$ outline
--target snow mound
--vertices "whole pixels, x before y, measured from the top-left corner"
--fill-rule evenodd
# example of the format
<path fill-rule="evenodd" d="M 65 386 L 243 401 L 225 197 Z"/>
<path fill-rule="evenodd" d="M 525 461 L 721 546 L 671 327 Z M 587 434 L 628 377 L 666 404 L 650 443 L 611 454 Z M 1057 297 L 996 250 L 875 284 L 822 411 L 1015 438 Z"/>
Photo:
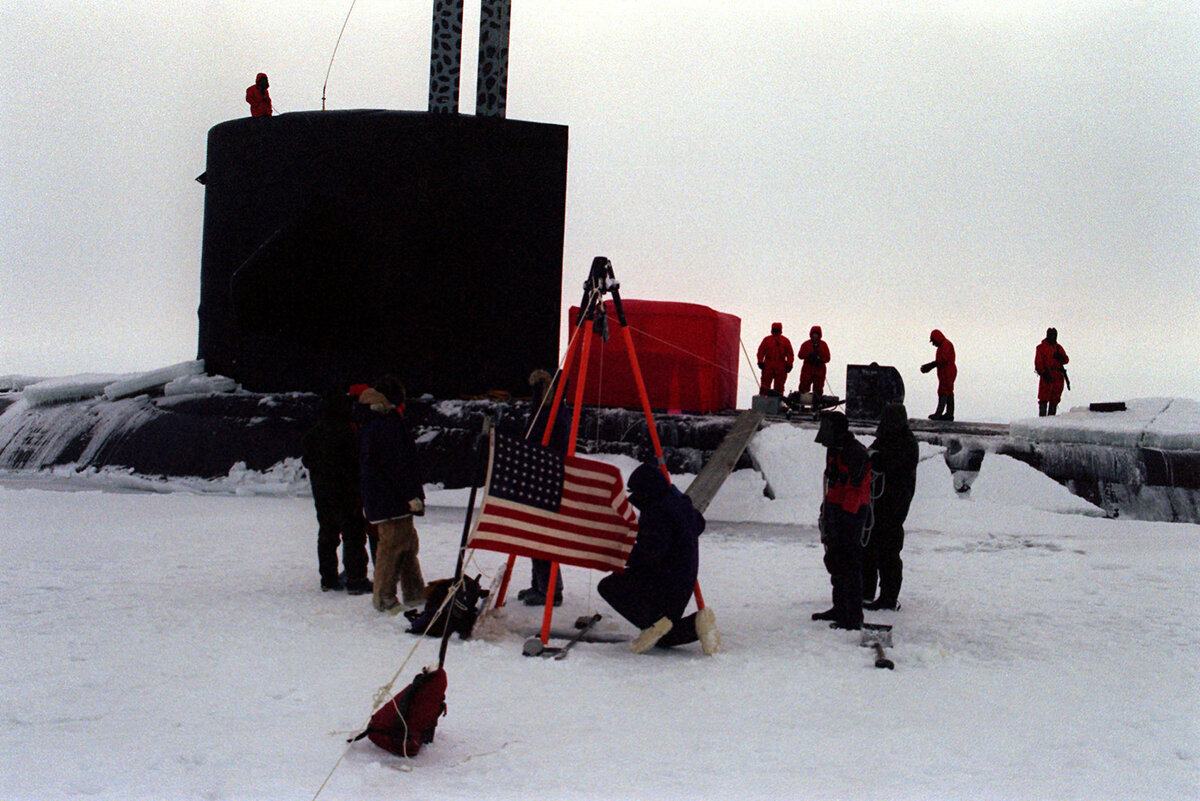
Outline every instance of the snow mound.
<path fill-rule="evenodd" d="M 945 448 L 920 441 L 917 486 L 909 518 L 923 522 L 949 517 L 956 518 L 978 515 L 982 507 L 1005 507 L 1071 514 L 1102 514 L 1100 509 L 1071 493 L 1062 485 L 1030 466 L 1010 457 L 988 452 L 969 494 L 956 493 L 951 472 L 944 458 Z M 720 502 L 723 489 L 710 507 L 709 518 L 782 523 L 815 523 L 822 497 L 825 449 L 814 441 L 815 431 L 776 423 L 759 432 L 750 443 L 750 451 L 774 497 L 772 501 L 757 493 L 762 498 L 747 505 L 747 484 L 755 481 L 751 471 L 737 471 L 727 482 L 743 500 L 739 507 L 726 509 Z M 868 446 L 873 438 L 859 437 Z"/>

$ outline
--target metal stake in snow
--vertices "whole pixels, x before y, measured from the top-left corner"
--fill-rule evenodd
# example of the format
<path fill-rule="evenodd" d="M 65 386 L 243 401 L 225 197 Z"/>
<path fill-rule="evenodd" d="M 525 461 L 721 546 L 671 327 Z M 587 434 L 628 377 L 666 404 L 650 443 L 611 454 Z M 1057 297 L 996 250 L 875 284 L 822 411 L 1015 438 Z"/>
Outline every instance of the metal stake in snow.
<path fill-rule="evenodd" d="M 886 657 L 885 646 L 891 647 L 892 643 L 892 626 L 885 624 L 864 623 L 860 643 L 864 647 L 873 648 L 876 654 L 875 667 L 892 670 L 895 666 L 893 661 Z"/>

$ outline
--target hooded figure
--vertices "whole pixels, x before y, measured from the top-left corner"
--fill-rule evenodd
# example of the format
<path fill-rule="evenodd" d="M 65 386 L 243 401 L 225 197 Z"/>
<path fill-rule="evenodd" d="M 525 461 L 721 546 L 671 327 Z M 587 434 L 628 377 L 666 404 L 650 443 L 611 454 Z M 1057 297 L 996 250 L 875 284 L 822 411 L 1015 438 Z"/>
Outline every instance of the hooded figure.
<path fill-rule="evenodd" d="M 252 117 L 258 117 L 271 116 L 273 112 L 272 104 L 268 89 L 269 85 L 268 76 L 264 73 L 258 73 L 254 84 L 246 89 L 246 101 L 250 106 Z"/>
<path fill-rule="evenodd" d="M 863 620 L 862 547 L 861 537 L 870 508 L 871 468 L 867 451 L 849 430 L 848 420 L 842 412 L 827 412 L 822 414 L 816 442 L 826 447 L 825 490 L 819 521 L 822 542 L 825 547 L 824 563 L 830 575 L 833 605 L 829 610 L 812 614 L 813 620 L 829 620 L 834 628 L 861 629 Z"/>
<path fill-rule="evenodd" d="M 794 353 L 789 339 L 782 334 L 782 323 L 776 322 L 771 325 L 771 334 L 763 339 L 758 349 L 756 359 L 758 366 L 761 371 L 760 395 L 766 395 L 770 390 L 782 396 L 787 374 L 793 369 Z"/>
<path fill-rule="evenodd" d="M 902 580 L 902 561 L 900 556 L 904 538 L 903 526 L 915 491 L 916 471 L 919 458 L 918 444 L 909 426 L 906 409 L 903 404 L 893 403 L 884 408 L 876 433 L 876 438 L 868 450 L 873 474 L 881 477 L 880 495 L 872 501 L 874 523 L 863 554 L 863 593 L 864 609 L 899 609 L 898 596 Z M 879 597 L 874 597 L 878 585 Z"/>
<path fill-rule="evenodd" d="M 955 350 L 953 345 L 939 329 L 933 329 L 930 335 L 930 341 L 936 348 L 934 360 L 920 367 L 922 373 L 926 373 L 936 368 L 938 379 L 938 406 L 936 411 L 928 417 L 933 420 L 954 421 L 954 384 L 957 374 Z"/>
<path fill-rule="evenodd" d="M 612 573 L 597 584 L 598 593 L 620 614 L 642 631 L 632 644 L 634 653 L 641 653 L 656 645 L 666 647 L 700 641 L 705 653 L 714 653 L 719 647 L 719 637 L 711 608 L 683 617 L 695 585 L 698 573 L 698 538 L 705 528 L 705 521 L 687 496 L 671 485 L 661 469 L 650 463 L 644 463 L 634 470 L 628 482 L 629 501 L 639 511 L 638 534 L 623 573 Z"/>
<path fill-rule="evenodd" d="M 826 376 L 826 367 L 831 357 L 827 344 L 822 340 L 822 327 L 814 325 L 810 330 L 810 338 L 800 346 L 798 357 L 802 363 L 799 391 L 802 393 L 811 391 L 814 396 L 814 408 L 816 404 L 816 398 L 823 392 Z"/>
<path fill-rule="evenodd" d="M 1057 330 L 1052 327 L 1047 329 L 1046 338 L 1035 348 L 1034 369 L 1040 378 L 1038 392 L 1039 416 L 1055 415 L 1067 378 L 1065 366 L 1070 360 L 1061 345 L 1057 343 Z"/>
<path fill-rule="evenodd" d="M 373 604 L 378 611 L 396 614 L 403 607 L 397 596 L 397 580 L 402 590 L 404 605 L 415 606 L 424 603 L 424 583 L 418 558 L 419 542 L 412 516 L 424 514 L 424 496 L 415 443 L 403 415 L 406 394 L 402 383 L 389 376 L 362 392 L 358 401 L 370 409 L 360 430 L 359 449 L 363 510 L 367 520 L 377 526 L 379 540 L 376 556 Z"/>
<path fill-rule="evenodd" d="M 321 589 L 325 591 L 345 589 L 349 594 L 362 594 L 373 589 L 367 577 L 367 556 L 365 523 L 362 512 L 356 435 L 352 424 L 350 399 L 344 392 L 333 390 L 325 395 L 321 420 L 304 435 L 302 462 L 308 471 L 318 524 L 318 565 Z M 344 583 L 338 572 L 338 544 L 342 545 L 342 558 L 345 569 Z"/>

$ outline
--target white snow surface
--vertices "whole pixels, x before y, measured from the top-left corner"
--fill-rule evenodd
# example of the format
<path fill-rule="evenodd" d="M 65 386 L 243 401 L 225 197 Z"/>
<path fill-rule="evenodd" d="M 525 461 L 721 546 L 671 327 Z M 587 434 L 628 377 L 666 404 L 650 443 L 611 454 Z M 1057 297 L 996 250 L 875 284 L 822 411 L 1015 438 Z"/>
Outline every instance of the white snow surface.
<path fill-rule="evenodd" d="M 238 468 L 219 481 L 153 479 L 110 470 L 0 474 L 0 537 L 5 601 L 0 610 L 0 799 L 725 799 L 1188 799 L 1200 797 L 1200 624 L 1200 526 L 1107 519 L 1025 464 L 988 454 L 969 500 L 957 496 L 937 449 L 925 448 L 907 531 L 902 611 L 869 613 L 867 618 L 894 624 L 893 671 L 877 669 L 857 633 L 833 631 L 808 616 L 829 605 L 830 590 L 815 527 L 822 453 L 807 431 L 776 425 L 759 434 L 754 448 L 778 497 L 765 499 L 763 477 L 752 471 L 735 472 L 709 507 L 699 580 L 724 636 L 723 652 L 708 658 L 693 646 L 635 656 L 622 644 L 581 644 L 563 661 L 521 657 L 521 643 L 539 624 L 540 610 L 510 604 L 483 637 L 449 642 L 447 711 L 434 742 L 408 761 L 363 742 L 347 745 L 377 705 L 437 658 L 437 642 L 404 633 L 404 621 L 373 612 L 369 597 L 319 592 L 315 556 L 315 519 L 302 468 L 292 461 L 260 475 Z M 426 579 L 452 574 L 469 491 L 429 489 L 429 514 L 417 520 Z M 566 604 L 555 612 L 556 629 L 597 610 L 606 632 L 632 633 L 594 591 L 598 573 L 566 568 Z M 477 551 L 467 566 L 488 583 L 504 556 Z M 526 584 L 529 562 L 518 559 L 514 590 Z M 627 474 L 633 460 L 612 458 Z"/>
<path fill-rule="evenodd" d="M 1120 447 L 1139 447 L 1169 450 L 1200 451 L 1200 401 L 1180 398 L 1143 398 L 1126 401 L 1126 410 L 1114 412 L 1092 412 L 1086 407 L 1076 407 L 1063 414 L 1018 420 L 1009 425 L 1012 438 L 1040 442 L 1081 443 Z"/>

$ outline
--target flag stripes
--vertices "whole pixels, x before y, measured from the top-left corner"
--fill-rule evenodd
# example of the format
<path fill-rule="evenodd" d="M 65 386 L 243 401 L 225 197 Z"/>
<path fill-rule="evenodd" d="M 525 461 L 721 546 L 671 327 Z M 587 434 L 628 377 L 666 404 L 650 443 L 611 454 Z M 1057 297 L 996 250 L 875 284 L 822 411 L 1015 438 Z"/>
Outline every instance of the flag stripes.
<path fill-rule="evenodd" d="M 626 497 L 620 471 L 612 465 L 575 456 L 561 457 L 543 446 L 493 433 L 487 485 L 482 507 L 470 535 L 469 546 L 606 571 L 622 570 L 636 537 L 637 519 Z"/>

